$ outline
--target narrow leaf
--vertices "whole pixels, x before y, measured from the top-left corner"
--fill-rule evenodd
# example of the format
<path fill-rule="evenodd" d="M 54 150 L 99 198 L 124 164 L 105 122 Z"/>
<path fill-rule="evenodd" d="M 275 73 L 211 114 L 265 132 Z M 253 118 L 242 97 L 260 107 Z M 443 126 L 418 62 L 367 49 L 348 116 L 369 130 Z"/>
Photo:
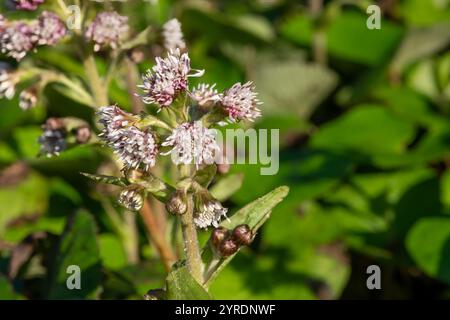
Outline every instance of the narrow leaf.
<path fill-rule="evenodd" d="M 247 224 L 254 233 L 267 221 L 270 216 L 272 209 L 286 197 L 289 191 L 288 186 L 282 186 L 273 190 L 264 196 L 252 202 L 237 212 L 228 220 L 224 220 L 221 225 L 228 229 L 232 229 L 241 224 Z M 203 260 L 209 260 L 206 270 L 205 285 L 207 288 L 221 271 L 233 258 L 238 251 L 235 254 L 225 258 L 217 258 L 211 250 L 209 242 L 203 250 Z"/>
<path fill-rule="evenodd" d="M 83 172 L 81 172 L 81 174 L 97 182 L 102 183 L 111 184 L 119 186 L 126 186 L 127 184 L 125 179 L 123 178 L 116 177 L 96 174 L 92 174 Z"/>
<path fill-rule="evenodd" d="M 191 276 L 185 265 L 176 268 L 176 266 L 169 274 L 166 280 L 167 294 L 167 300 L 210 300 L 212 299 L 208 292 Z"/>
<path fill-rule="evenodd" d="M 244 176 L 241 172 L 237 174 L 231 174 L 226 176 L 217 182 L 210 190 L 211 194 L 218 200 L 222 202 L 226 200 L 230 197 L 237 191 L 241 188 L 243 181 Z"/>

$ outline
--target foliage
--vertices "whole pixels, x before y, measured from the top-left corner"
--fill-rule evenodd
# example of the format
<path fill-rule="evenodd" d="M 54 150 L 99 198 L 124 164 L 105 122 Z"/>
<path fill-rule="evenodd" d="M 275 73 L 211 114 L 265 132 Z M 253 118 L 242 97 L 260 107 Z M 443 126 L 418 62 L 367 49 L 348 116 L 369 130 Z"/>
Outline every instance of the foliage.
<path fill-rule="evenodd" d="M 111 153 L 96 142 L 86 145 L 73 144 L 56 158 L 38 157 L 40 126 L 50 117 L 77 118 L 99 133 L 84 68 L 73 44 L 68 41 L 54 47 L 43 47 L 26 57 L 21 64 L 30 67 L 32 62 L 71 77 L 48 83 L 34 108 L 24 111 L 19 108 L 18 93 L 12 100 L 0 99 L 0 299 L 141 299 L 151 289 L 166 288 L 158 298 L 209 299 L 326 299 L 375 297 L 365 287 L 367 265 L 374 264 L 381 266 L 384 288 L 377 298 L 444 298 L 450 296 L 450 128 L 448 124 L 450 113 L 450 3 L 443 1 L 406 0 L 389 2 L 383 11 L 380 31 L 366 28 L 366 7 L 371 1 L 325 1 L 319 16 L 311 14 L 307 1 L 274 0 L 216 1 L 159 0 L 112 3 L 116 10 L 129 17 L 134 36 L 144 29 L 144 43 L 127 43 L 126 57 L 145 56 L 129 64 L 118 65 L 109 85 L 108 98 L 131 112 L 134 105 L 125 76 L 145 72 L 163 51 L 158 29 L 170 18 L 176 17 L 181 21 L 193 66 L 200 66 L 207 70 L 201 81 L 216 83 L 220 92 L 236 82 L 255 81 L 264 115 L 253 124 L 256 129 L 280 129 L 280 171 L 274 176 L 260 176 L 260 165 L 233 164 L 228 172 L 200 172 L 197 178 L 200 184 L 209 185 L 212 195 L 230 208 L 230 221 L 221 224 L 230 228 L 245 222 L 258 231 L 253 244 L 219 263 L 228 264 L 206 288 L 194 280 L 181 261 L 167 273 L 153 236 L 149 236 L 147 221 L 117 205 L 116 201 L 121 189 L 129 183 L 111 163 Z M 153 222 L 164 230 L 162 237 L 172 243 L 180 243 L 179 222 L 166 213 L 162 204 L 172 191 L 175 180 L 167 160 L 150 186 L 158 200 L 151 200 L 151 210 L 162 213 Z M 66 268 L 72 264 L 80 265 L 86 285 L 81 292 L 65 290 Z M 109 54 L 102 51 L 94 56 L 100 75 L 106 76 L 111 60 Z M 210 251 L 209 232 L 200 231 L 199 236 L 205 262 L 215 258 Z M 36 12 L 14 12 L 0 7 L 6 17 L 34 17 Z M 16 61 L 1 55 L 1 60 L 16 68 Z M 156 108 L 145 108 L 146 112 L 157 116 Z M 104 4 L 95 4 L 95 10 L 102 12 Z"/>

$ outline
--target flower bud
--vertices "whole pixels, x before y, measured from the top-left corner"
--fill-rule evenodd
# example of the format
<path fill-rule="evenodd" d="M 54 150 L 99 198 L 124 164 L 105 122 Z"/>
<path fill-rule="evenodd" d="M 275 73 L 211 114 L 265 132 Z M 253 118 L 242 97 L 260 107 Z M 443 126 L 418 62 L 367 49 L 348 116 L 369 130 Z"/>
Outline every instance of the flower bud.
<path fill-rule="evenodd" d="M 219 249 L 220 256 L 227 257 L 237 252 L 238 248 L 238 244 L 233 241 L 233 239 L 226 239 L 220 244 Z"/>
<path fill-rule="evenodd" d="M 76 129 L 76 142 L 80 144 L 83 144 L 88 142 L 91 136 L 91 129 L 87 126 L 82 126 Z"/>
<path fill-rule="evenodd" d="M 243 224 L 238 226 L 233 230 L 232 238 L 237 244 L 242 245 L 249 245 L 252 243 L 254 236 L 248 225 Z"/>
<path fill-rule="evenodd" d="M 229 238 L 230 234 L 229 230 L 225 228 L 220 226 L 220 227 L 214 229 L 211 235 L 211 241 L 215 248 L 219 248 L 220 244 L 226 239 Z"/>
<path fill-rule="evenodd" d="M 185 213 L 187 209 L 187 201 L 186 196 L 183 191 L 177 190 L 172 194 L 170 198 L 166 204 L 166 210 L 171 213 L 180 215 Z"/>
<path fill-rule="evenodd" d="M 144 200 L 143 194 L 142 194 L 141 190 L 137 189 L 124 189 L 120 194 L 118 201 L 122 206 L 131 211 L 138 211 L 142 208 Z"/>
<path fill-rule="evenodd" d="M 38 98 L 37 91 L 36 87 L 32 87 L 30 88 L 25 90 L 20 93 L 19 98 L 19 107 L 23 110 L 27 110 L 31 109 L 36 106 Z"/>

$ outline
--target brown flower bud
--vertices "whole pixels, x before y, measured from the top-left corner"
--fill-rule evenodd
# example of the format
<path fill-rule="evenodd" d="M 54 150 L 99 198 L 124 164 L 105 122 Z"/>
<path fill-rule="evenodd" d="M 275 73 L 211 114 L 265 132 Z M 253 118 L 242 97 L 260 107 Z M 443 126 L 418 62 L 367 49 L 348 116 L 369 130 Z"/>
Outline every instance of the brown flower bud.
<path fill-rule="evenodd" d="M 186 195 L 181 191 L 178 190 L 173 193 L 168 201 L 165 206 L 167 211 L 173 214 L 178 214 L 180 215 L 185 213 L 187 209 L 187 202 Z"/>
<path fill-rule="evenodd" d="M 91 136 L 91 129 L 87 126 L 82 126 L 76 129 L 76 142 L 80 144 L 83 144 L 88 142 Z"/>
<path fill-rule="evenodd" d="M 225 228 L 220 226 L 220 227 L 214 229 L 211 235 L 211 241 L 215 248 L 219 248 L 220 244 L 226 239 L 229 238 L 230 234 L 229 230 Z"/>
<path fill-rule="evenodd" d="M 219 249 L 220 256 L 227 257 L 237 252 L 238 248 L 239 248 L 237 243 L 231 239 L 226 239 L 220 244 Z"/>
<path fill-rule="evenodd" d="M 248 225 L 243 224 L 238 226 L 233 230 L 232 238 L 237 244 L 242 245 L 249 245 L 252 243 L 254 236 Z"/>
<path fill-rule="evenodd" d="M 45 123 L 42 127 L 46 130 L 63 130 L 64 128 L 64 121 L 60 118 L 48 118 Z"/>

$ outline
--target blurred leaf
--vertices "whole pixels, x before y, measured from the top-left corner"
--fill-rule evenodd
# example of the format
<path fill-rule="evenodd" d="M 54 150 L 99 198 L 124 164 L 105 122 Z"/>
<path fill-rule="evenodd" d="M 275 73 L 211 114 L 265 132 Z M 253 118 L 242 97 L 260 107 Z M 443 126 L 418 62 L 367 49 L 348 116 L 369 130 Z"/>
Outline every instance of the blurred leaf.
<path fill-rule="evenodd" d="M 262 109 L 265 114 L 290 113 L 294 112 L 303 117 L 308 117 L 312 113 L 319 103 L 323 101 L 331 92 L 337 84 L 337 75 L 331 70 L 317 64 L 291 60 L 265 60 L 255 66 L 252 77 L 259 93 L 259 98 L 263 102 Z"/>
<path fill-rule="evenodd" d="M 450 23 L 442 24 L 433 25 L 427 28 L 413 29 L 408 32 L 390 65 L 396 72 L 402 72 L 406 66 L 420 59 L 422 59 L 443 49 L 450 43 Z"/>
<path fill-rule="evenodd" d="M 405 152 L 407 145 L 411 140 L 414 134 L 414 127 L 409 123 L 400 119 L 384 108 L 376 105 L 361 105 L 333 121 L 323 125 L 313 137 L 310 143 L 313 147 L 351 152 L 355 155 L 369 155 L 400 154 Z"/>
<path fill-rule="evenodd" d="M 17 157 L 17 156 L 12 148 L 5 143 L 4 142 L 0 142 L 0 162 L 1 164 L 5 164 L 13 162 Z"/>
<path fill-rule="evenodd" d="M 183 11 L 183 16 L 181 20 L 185 29 L 189 32 L 192 30 L 200 31 L 202 35 L 215 42 L 219 39 L 223 41 L 227 40 L 240 43 L 260 43 L 269 42 L 274 39 L 274 32 L 269 22 L 262 17 L 249 15 L 227 15 L 195 5 L 191 5 L 190 7 Z"/>
<path fill-rule="evenodd" d="M 119 269 L 123 267 L 127 264 L 127 261 L 123 246 L 121 242 L 118 237 L 112 234 L 101 234 L 98 239 L 99 241 L 100 256 L 102 260 L 102 264 L 106 267 L 115 270 Z"/>
<path fill-rule="evenodd" d="M 441 175 L 440 183 L 441 189 L 440 187 L 441 193 L 441 201 L 446 208 L 450 210 L 450 170 L 446 170 L 442 176 Z"/>
<path fill-rule="evenodd" d="M 61 234 L 64 228 L 65 218 L 50 218 L 45 216 L 40 218 L 35 222 L 33 222 L 17 226 L 18 227 L 9 227 L 4 233 L 4 240 L 14 243 L 17 243 L 28 235 L 35 232 L 41 231 L 56 234 Z"/>
<path fill-rule="evenodd" d="M 18 218 L 23 215 L 38 215 L 44 213 L 48 206 L 48 194 L 47 183 L 43 177 L 36 173 L 30 172 L 23 180 L 11 185 L 4 185 L 0 186 L 0 210 L 3 214 L 0 214 L 0 235 L 4 235 L 4 229 L 7 223 L 14 219 Z"/>
<path fill-rule="evenodd" d="M 211 194 L 218 200 L 222 202 L 225 201 L 241 188 L 244 178 L 244 174 L 230 174 L 222 178 L 215 184 L 213 186 L 210 190 Z"/>
<path fill-rule="evenodd" d="M 11 285 L 5 277 L 0 274 L 0 300 L 13 300 L 17 298 L 17 296 L 14 292 Z"/>
<path fill-rule="evenodd" d="M 327 43 L 328 49 L 331 55 L 356 63 L 372 66 L 377 66 L 387 61 L 387 60 L 394 51 L 402 37 L 402 28 L 386 20 L 381 21 L 381 29 L 377 29 L 371 30 L 366 27 L 367 16 L 356 12 L 348 11 L 338 16 L 331 24 L 327 33 Z"/>
<path fill-rule="evenodd" d="M 37 126 L 28 126 L 26 127 L 21 127 L 16 129 L 13 133 L 14 138 L 21 156 L 25 158 L 35 158 L 39 153 L 40 147 L 38 141 L 39 136 L 42 134 L 42 129 Z"/>
<path fill-rule="evenodd" d="M 416 223 L 408 234 L 406 241 L 406 247 L 409 253 L 418 266 L 430 276 L 435 277 L 450 284 L 450 261 L 448 253 L 450 249 L 450 219 L 442 217 L 434 217 L 432 218 L 425 218 L 421 219 Z"/>
<path fill-rule="evenodd" d="M 294 43 L 301 45 L 310 45 L 313 40 L 314 28 L 313 21 L 307 14 L 301 13 L 292 16 L 288 18 L 281 24 L 280 31 L 283 36 Z"/>
<path fill-rule="evenodd" d="M 444 0 L 431 0 L 427 1 L 419 0 L 405 0 L 398 4 L 401 6 L 399 11 L 403 16 L 407 23 L 416 26 L 427 26 L 436 23 L 441 22 L 450 21 L 450 9 L 448 5 L 448 1 Z"/>
<path fill-rule="evenodd" d="M 217 170 L 217 166 L 214 164 L 210 165 L 206 165 L 195 173 L 195 178 L 194 176 L 195 181 L 204 187 L 207 188 L 212 181 L 216 174 Z"/>
<path fill-rule="evenodd" d="M 166 282 L 167 300 L 211 300 L 211 297 L 208 293 L 190 274 L 186 266 L 175 266 L 169 274 L 167 278 Z"/>
<path fill-rule="evenodd" d="M 395 87 L 384 85 L 383 86 L 377 87 L 372 94 L 377 99 L 378 99 L 386 105 L 399 116 L 404 119 L 423 126 L 430 126 L 434 124 L 435 117 L 430 106 L 424 97 L 408 87 Z"/>
<path fill-rule="evenodd" d="M 50 280 L 50 286 L 48 294 L 48 299 L 79 299 L 94 298 L 100 285 L 101 277 L 101 262 L 99 250 L 96 237 L 96 227 L 93 219 L 87 211 L 78 211 L 69 218 L 68 222 L 59 242 L 56 254 L 49 270 Z M 67 268 L 72 265 L 77 265 L 81 271 L 81 290 L 69 290 L 66 284 L 66 282 L 70 275 L 67 272 Z"/>
<path fill-rule="evenodd" d="M 440 91 L 436 80 L 435 73 L 435 65 L 433 59 L 424 59 L 419 62 L 408 74 L 406 79 L 406 83 L 412 88 L 428 97 L 435 102 L 439 101 Z"/>

